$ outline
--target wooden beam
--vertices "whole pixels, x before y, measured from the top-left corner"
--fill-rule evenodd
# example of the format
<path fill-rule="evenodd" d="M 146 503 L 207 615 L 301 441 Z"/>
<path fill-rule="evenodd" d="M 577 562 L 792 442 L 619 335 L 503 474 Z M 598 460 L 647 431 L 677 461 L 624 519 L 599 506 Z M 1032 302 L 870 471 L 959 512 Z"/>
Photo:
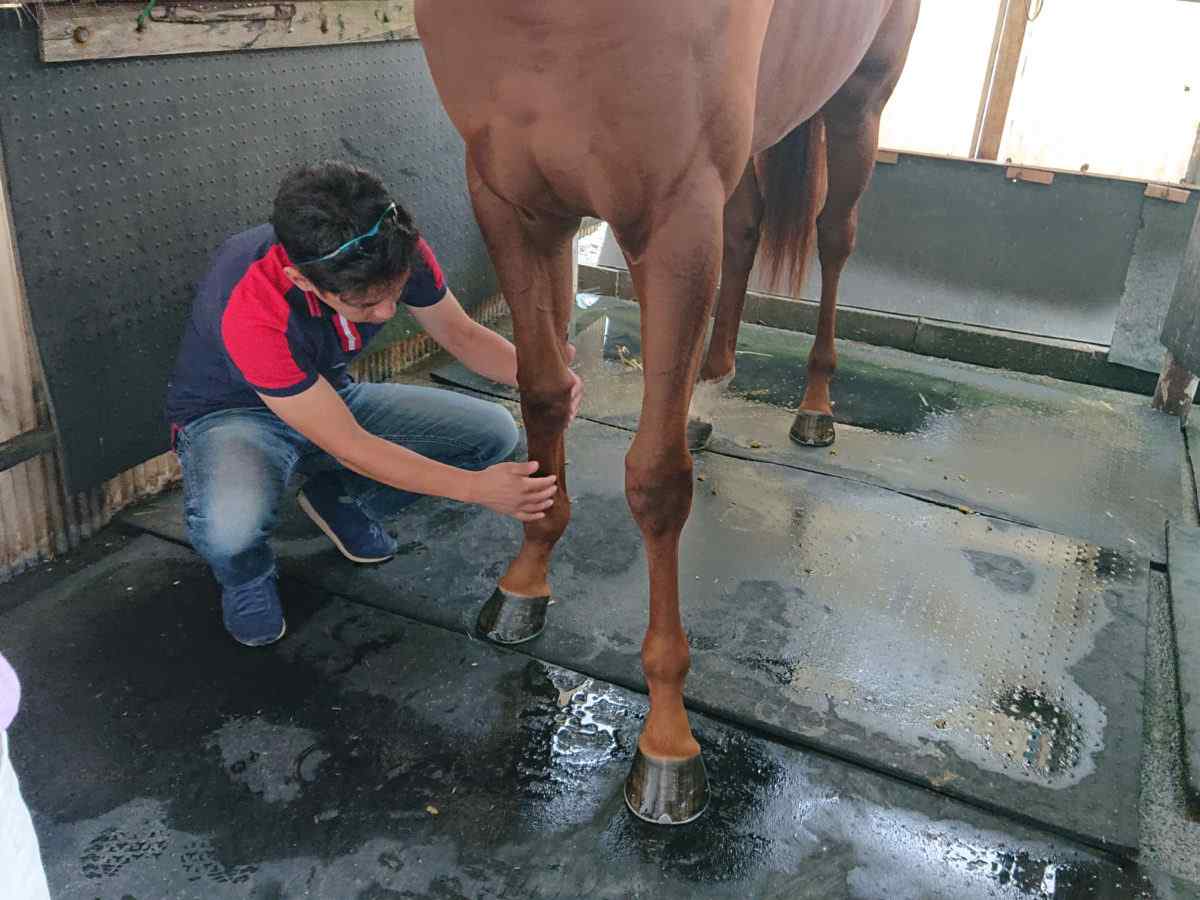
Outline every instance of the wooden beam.
<path fill-rule="evenodd" d="M 975 158 L 994 160 L 998 157 L 1018 70 L 1028 20 L 1029 0 L 1002 0 L 998 14 L 997 31 L 987 78 L 984 86 L 976 128 L 972 143 L 972 154 Z"/>
<path fill-rule="evenodd" d="M 1185 189 L 1156 183 L 1148 183 L 1144 192 L 1145 197 L 1183 204 L 1188 202 L 1190 198 L 1190 191 Z"/>
<path fill-rule="evenodd" d="M 0 442 L 0 473 L 10 469 L 23 462 L 54 450 L 57 445 L 56 435 L 52 429 L 46 428 L 36 431 L 26 432 L 6 441 Z"/>
<path fill-rule="evenodd" d="M 140 24 L 138 20 L 145 3 L 79 4 L 45 6 L 40 9 L 40 49 L 42 62 L 51 63 L 166 55 L 272 49 L 337 44 L 417 39 L 412 0 L 298 0 L 286 3 L 240 2 L 160 1 Z"/>
<path fill-rule="evenodd" d="M 45 397 L 43 371 L 28 313 L 28 304 L 19 260 L 8 185 L 8 170 L 0 148 L 0 579 L 37 559 L 47 558 L 56 546 L 63 544 L 63 492 L 51 409 Z"/>
<path fill-rule="evenodd" d="M 1200 184 L 1200 126 L 1198 126 L 1196 136 L 1185 177 L 1185 181 L 1190 184 Z"/>
<path fill-rule="evenodd" d="M 984 78 L 977 111 L 977 115 L 972 135 L 969 152 L 972 157 L 977 156 L 977 150 L 984 123 L 985 115 L 987 111 L 989 92 L 993 79 L 1006 19 L 1007 9 L 1007 0 L 998 0 L 997 7 L 997 19 L 994 28 L 993 39 L 987 60 Z"/>
<path fill-rule="evenodd" d="M 1162 368 L 1152 401 L 1153 408 L 1186 419 L 1193 403 L 1199 379 L 1180 364 L 1168 350 L 1165 354 Z"/>
<path fill-rule="evenodd" d="M 1006 170 L 1005 177 L 1010 180 L 1047 185 L 1052 184 L 1054 179 L 1054 172 L 1047 170 L 1015 166 L 1009 166 Z"/>

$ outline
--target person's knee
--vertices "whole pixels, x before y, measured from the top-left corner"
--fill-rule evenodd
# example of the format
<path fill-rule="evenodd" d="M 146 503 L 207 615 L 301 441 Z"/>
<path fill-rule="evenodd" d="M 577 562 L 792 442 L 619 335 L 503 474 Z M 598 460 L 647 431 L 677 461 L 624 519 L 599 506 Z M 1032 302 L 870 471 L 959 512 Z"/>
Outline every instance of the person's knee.
<path fill-rule="evenodd" d="M 478 462 L 482 469 L 500 462 L 510 457 L 519 443 L 519 433 L 512 415 L 504 406 L 490 402 L 480 413 L 480 431 L 478 451 Z"/>
<path fill-rule="evenodd" d="M 193 510 L 189 510 L 187 520 L 189 534 L 197 550 L 208 559 L 229 560 L 254 547 L 267 538 L 270 526 L 270 509 L 262 496 L 251 491 L 217 489 Z"/>

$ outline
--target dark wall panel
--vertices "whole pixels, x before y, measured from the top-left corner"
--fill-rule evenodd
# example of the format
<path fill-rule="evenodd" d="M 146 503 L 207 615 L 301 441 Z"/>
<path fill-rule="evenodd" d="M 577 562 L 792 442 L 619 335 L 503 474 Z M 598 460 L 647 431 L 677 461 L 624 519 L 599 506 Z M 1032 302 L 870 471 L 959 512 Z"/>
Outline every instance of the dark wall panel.
<path fill-rule="evenodd" d="M 1138 233 L 1144 185 L 1083 176 L 1059 174 L 1050 186 L 1004 179 L 1002 168 L 906 155 L 897 166 L 881 166 L 861 208 L 859 246 L 842 281 L 848 298 L 887 298 L 886 310 L 1104 344 L 1109 342 Z"/>
<path fill-rule="evenodd" d="M 839 300 L 843 305 L 1106 345 L 1113 342 L 1116 362 L 1133 366 L 1155 351 L 1158 333 L 1200 197 L 1195 190 L 1185 204 L 1144 197 L 1145 183 L 1085 174 L 1057 173 L 1050 186 L 1009 180 L 1004 165 L 904 154 L 896 165 L 879 165 L 860 207 L 858 244 L 840 281 Z M 815 253 L 802 296 L 808 300 L 820 298 L 820 270 Z M 624 261 L 611 234 L 600 256 L 600 265 L 625 268 Z M 788 292 L 755 271 L 750 287 L 767 292 Z M 1119 312 L 1123 331 L 1114 340 Z"/>
<path fill-rule="evenodd" d="M 66 453 L 71 489 L 89 487 L 167 448 L 162 398 L 195 282 L 213 249 L 229 234 L 266 220 L 277 183 L 290 166 L 335 156 L 375 169 L 413 214 L 441 259 L 454 290 L 470 305 L 495 291 L 495 281 L 466 196 L 461 142 L 442 110 L 417 41 L 46 66 L 37 59 L 35 29 L 9 23 L 0 33 L 0 128 L 19 251 L 35 328 Z"/>

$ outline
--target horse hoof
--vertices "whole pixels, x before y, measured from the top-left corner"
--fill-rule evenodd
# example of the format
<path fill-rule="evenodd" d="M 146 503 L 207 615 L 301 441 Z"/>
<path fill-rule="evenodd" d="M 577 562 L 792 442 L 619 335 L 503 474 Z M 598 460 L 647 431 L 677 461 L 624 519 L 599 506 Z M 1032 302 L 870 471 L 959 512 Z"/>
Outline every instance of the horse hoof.
<path fill-rule="evenodd" d="M 697 819 L 707 808 L 709 797 L 707 775 L 701 754 L 686 760 L 656 760 L 646 756 L 638 749 L 624 787 L 624 795 L 627 806 L 634 815 L 648 823 L 664 825 L 682 825 Z"/>
<path fill-rule="evenodd" d="M 686 435 L 688 451 L 693 452 L 698 452 L 707 448 L 714 428 L 711 423 L 701 421 L 697 419 L 689 419 L 687 424 Z"/>
<path fill-rule="evenodd" d="M 792 441 L 800 445 L 810 447 L 822 447 L 832 445 L 835 440 L 835 429 L 834 420 L 831 415 L 800 410 L 797 415 L 790 430 L 789 435 Z"/>
<path fill-rule="evenodd" d="M 498 587 L 478 615 L 477 630 L 482 637 L 497 643 L 509 645 L 523 643 L 539 636 L 544 629 L 550 597 L 525 598 L 510 594 Z"/>

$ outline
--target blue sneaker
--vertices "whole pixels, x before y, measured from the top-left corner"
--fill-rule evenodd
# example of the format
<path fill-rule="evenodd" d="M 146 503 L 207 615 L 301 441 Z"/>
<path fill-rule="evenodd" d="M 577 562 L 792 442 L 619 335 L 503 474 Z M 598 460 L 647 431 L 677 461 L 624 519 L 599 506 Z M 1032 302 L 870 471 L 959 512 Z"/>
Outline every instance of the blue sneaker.
<path fill-rule="evenodd" d="M 366 564 L 385 562 L 396 554 L 398 547 L 396 540 L 379 524 L 367 515 L 353 499 L 342 496 L 340 483 L 333 477 L 318 476 L 309 480 L 298 495 L 298 505 L 330 539 L 341 553 L 352 562 Z"/>
<path fill-rule="evenodd" d="M 268 574 L 235 589 L 223 591 L 222 601 L 224 626 L 234 639 L 245 646 L 256 647 L 272 644 L 282 638 L 286 631 L 286 624 L 283 616 L 276 583 L 276 572 L 273 568 Z"/>

